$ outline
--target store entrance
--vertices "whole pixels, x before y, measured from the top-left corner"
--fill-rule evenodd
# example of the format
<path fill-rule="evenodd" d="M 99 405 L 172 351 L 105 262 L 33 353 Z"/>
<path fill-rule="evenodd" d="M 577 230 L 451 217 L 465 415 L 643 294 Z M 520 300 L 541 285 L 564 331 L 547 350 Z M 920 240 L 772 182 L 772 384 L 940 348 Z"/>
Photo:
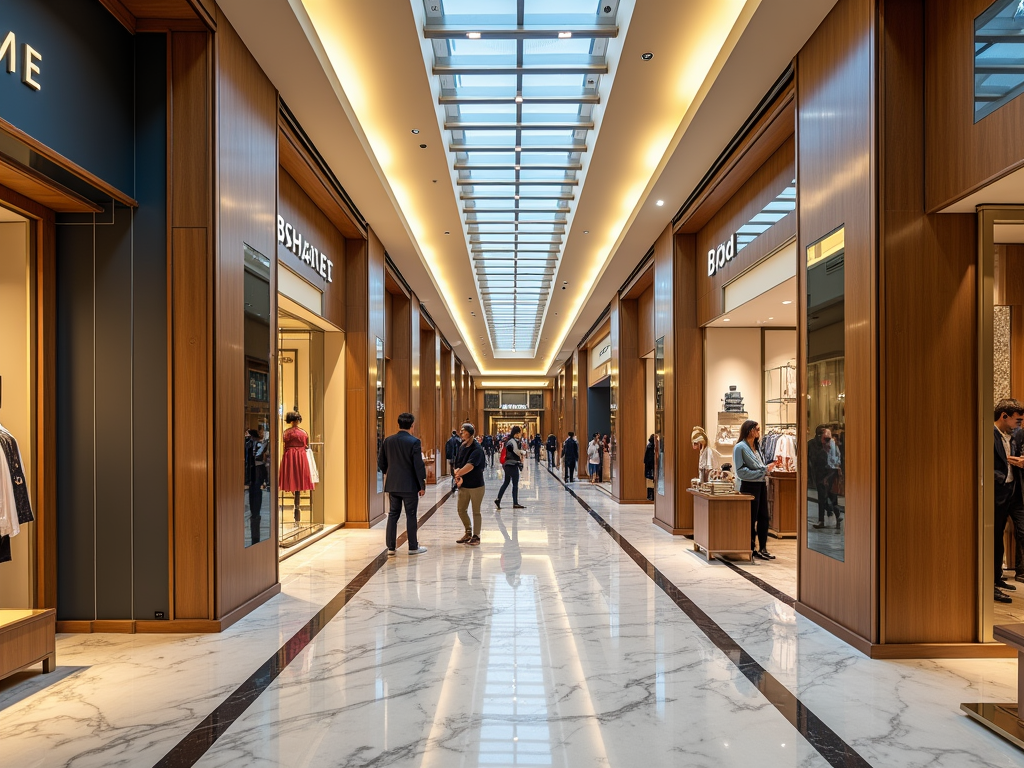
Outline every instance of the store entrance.
<path fill-rule="evenodd" d="M 21 456 L 21 467 L 30 490 L 29 498 L 34 501 L 36 404 L 34 394 L 34 355 L 35 341 L 31 319 L 34 315 L 34 262 L 30 245 L 33 227 L 29 219 L 0 207 L 0 328 L 4 329 L 0 337 L 0 440 L 16 440 Z M 0 544 L 0 609 L 35 609 L 35 525 L 22 523 L 13 535 Z M 0 472 L 10 472 L 4 452 L 0 450 Z M 4 623 L 4 616 L 0 614 L 0 626 Z"/>
<path fill-rule="evenodd" d="M 703 427 L 711 442 L 714 463 L 722 470 L 735 474 L 733 454 L 744 423 L 750 420 L 760 425 L 759 454 L 766 465 L 776 460 L 780 461 L 765 483 L 768 521 L 766 549 L 775 559 L 750 561 L 745 557 L 737 559 L 737 566 L 754 569 L 759 578 L 795 598 L 797 577 L 797 533 L 799 524 L 796 468 L 798 432 L 797 367 L 797 258 L 795 242 L 788 244 L 725 287 L 725 312 L 705 327 L 705 414 Z M 814 532 L 826 535 L 835 531 L 833 517 Z M 817 502 L 811 497 L 807 505 L 816 525 Z M 834 528 L 825 530 L 829 521 Z"/>
<path fill-rule="evenodd" d="M 605 376 L 587 389 L 587 433 L 581 441 L 581 465 L 579 475 L 598 485 L 610 495 L 612 484 L 612 469 L 611 442 L 613 414 L 612 403 L 611 376 Z M 592 466 L 596 466 L 596 471 L 592 471 Z"/>
<path fill-rule="evenodd" d="M 977 211 L 980 239 L 978 294 L 980 343 L 979 366 L 979 400 L 977 410 L 979 459 L 982 475 L 978 501 L 979 517 L 979 633 L 983 641 L 992 642 L 994 625 L 1024 622 L 1024 583 L 1015 580 L 1024 576 L 1024 537 L 1016 534 L 1024 528 L 1024 513 L 1021 509 L 1020 478 L 1014 494 L 997 493 L 996 484 L 989 479 L 1005 477 L 1006 465 L 997 466 L 1000 447 L 994 441 L 1002 442 L 1001 419 L 993 419 L 1001 401 L 1008 399 L 1024 402 L 1024 286 L 1019 277 L 1024 271 L 1024 207 L 982 207 Z M 1019 453 L 1024 441 L 1021 433 L 1010 433 L 1012 453 Z M 1007 586 L 1001 588 L 998 579 Z"/>

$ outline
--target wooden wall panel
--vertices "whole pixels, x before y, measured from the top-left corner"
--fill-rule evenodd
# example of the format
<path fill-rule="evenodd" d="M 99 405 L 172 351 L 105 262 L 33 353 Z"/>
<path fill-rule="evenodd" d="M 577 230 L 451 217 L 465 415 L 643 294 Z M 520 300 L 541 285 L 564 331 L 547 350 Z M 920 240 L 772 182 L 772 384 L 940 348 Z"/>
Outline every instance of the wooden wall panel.
<path fill-rule="evenodd" d="M 408 411 L 413 413 L 418 418 L 420 402 L 420 374 L 421 346 L 419 301 L 414 292 L 410 298 L 410 308 L 407 331 L 409 339 L 409 388 Z"/>
<path fill-rule="evenodd" d="M 211 113 L 211 66 L 209 50 L 210 35 L 203 33 L 172 33 L 171 38 L 171 85 L 172 89 L 171 132 L 173 139 L 171 158 L 172 171 L 171 198 L 171 227 L 208 227 L 211 221 Z"/>
<path fill-rule="evenodd" d="M 920 180 L 925 176 L 924 49 L 925 0 L 884 0 L 880 21 L 880 198 L 882 385 L 883 502 L 881 512 L 883 529 L 882 618 L 879 643 L 968 643 L 977 639 L 978 465 L 974 461 L 945 462 L 929 471 L 926 482 L 909 483 L 906 476 L 905 431 L 901 414 L 942 412 L 943 429 L 959 436 L 959 449 L 967 456 L 977 455 L 977 244 L 975 215 L 925 215 L 925 192 Z M 956 170 L 961 157 L 949 155 L 942 165 Z M 970 68 L 958 72 L 957 82 L 969 82 Z M 948 549 L 940 559 L 931 553 Z M 951 550 L 944 542 L 957 541 Z"/>
<path fill-rule="evenodd" d="M 708 251 L 727 241 L 742 226 L 758 213 L 795 179 L 795 139 L 789 138 L 781 146 L 722 209 L 711 218 L 706 226 L 697 233 L 696 248 L 700 258 L 696 276 L 698 296 L 700 300 L 699 320 L 702 325 L 710 322 L 724 312 L 724 287 L 796 236 L 796 215 L 791 213 L 753 241 L 713 276 L 708 276 L 707 258 Z"/>
<path fill-rule="evenodd" d="M 572 365 L 577 374 L 577 384 L 574 413 L 575 425 L 575 433 L 579 440 L 579 461 L 577 469 L 577 477 L 587 477 L 587 460 L 586 447 L 591 435 L 587 434 L 588 414 L 588 400 L 587 393 L 588 385 L 586 377 L 590 369 L 590 353 L 588 349 L 584 348 L 575 350 L 573 357 Z"/>
<path fill-rule="evenodd" d="M 411 409 L 410 393 L 412 389 L 411 366 L 412 361 L 411 336 L 413 317 L 411 302 L 406 296 L 388 293 L 385 304 L 391 306 L 390 322 L 387 328 L 388 338 L 385 344 L 390 351 L 385 382 L 386 410 L 385 433 L 392 434 L 397 428 L 397 415 Z M 418 325 L 416 337 L 418 341 Z"/>
<path fill-rule="evenodd" d="M 926 191 L 925 208 L 932 213 L 962 198 L 1006 174 L 1024 166 L 1024 133 L 1019 129 L 1024 120 L 1024 99 L 1017 98 L 975 123 L 973 93 L 974 19 L 992 4 L 992 0 L 936 0 L 927 4 L 925 31 L 925 102 Z M 1006 201 L 991 199 L 992 204 Z"/>
<path fill-rule="evenodd" d="M 637 343 L 639 355 L 644 356 L 654 351 L 656 338 L 655 329 L 654 289 L 653 285 L 640 295 L 637 301 L 638 342 Z"/>
<path fill-rule="evenodd" d="M 617 400 L 613 438 L 616 442 L 616 451 L 613 459 L 612 496 L 621 503 L 644 502 L 646 498 L 643 458 L 647 440 L 646 415 L 645 361 L 641 359 L 638 344 L 640 329 L 640 310 L 638 300 L 616 298 L 612 301 L 611 324 L 612 360 L 614 388 L 617 384 Z"/>
<path fill-rule="evenodd" d="M 546 442 L 548 435 L 555 434 L 557 438 L 558 421 L 555 410 L 554 393 L 553 389 L 545 389 L 543 393 L 544 401 L 544 408 L 543 421 L 540 432 L 542 439 Z M 482 414 L 482 398 L 479 407 Z M 546 452 L 542 454 L 546 461 Z"/>
<path fill-rule="evenodd" d="M 879 493 L 877 423 L 877 262 L 874 205 L 876 182 L 875 110 L 874 99 L 875 53 L 874 0 L 840 0 L 802 50 L 797 59 L 798 118 L 797 133 L 798 202 L 799 220 L 798 252 L 845 224 L 846 338 L 846 559 L 844 563 L 808 549 L 803 524 L 800 531 L 799 602 L 868 641 L 876 637 L 876 604 L 873 593 Z M 805 363 L 806 327 L 800 331 L 798 358 L 801 397 L 806 397 Z M 798 271 L 799 316 L 807 314 L 804 268 Z M 806 520 L 806 492 L 801 492 L 799 519 Z M 802 439 L 798 467 L 806 467 L 805 443 Z M 802 472 L 799 487 L 806 490 L 806 478 Z"/>
<path fill-rule="evenodd" d="M 451 432 L 454 428 L 453 405 L 453 357 L 450 348 L 443 344 L 440 348 L 439 367 L 439 385 L 438 389 L 440 404 L 439 411 L 440 415 L 439 432 L 441 450 L 443 455 L 444 445 L 451 436 Z M 449 467 L 445 461 L 443 469 L 439 468 L 439 474 L 449 475 Z"/>
<path fill-rule="evenodd" d="M 436 376 L 437 356 L 437 332 L 432 328 L 425 330 L 421 328 L 419 347 L 419 406 L 417 414 L 418 428 L 415 433 L 420 437 L 424 452 L 437 454 L 440 450 L 438 427 Z"/>
<path fill-rule="evenodd" d="M 209 249 L 206 228 L 174 228 L 171 240 L 171 287 L 174 310 L 172 317 L 173 357 L 173 463 L 174 513 L 173 517 L 174 619 L 211 619 L 209 592 L 212 585 L 212 563 L 210 559 L 211 532 L 209 523 L 210 463 L 210 435 L 204 424 L 197 424 L 195 414 L 207 411 L 210 395 L 209 356 Z"/>
<path fill-rule="evenodd" d="M 244 525 L 244 463 L 239 455 L 237 437 L 244 428 L 246 369 L 244 350 L 244 243 L 269 256 L 275 252 L 278 166 L 277 159 L 277 92 L 225 17 L 218 22 L 217 47 L 218 172 L 217 183 L 219 207 L 218 246 L 215 258 L 215 349 L 216 421 L 214 462 L 215 489 L 216 573 L 215 618 L 223 617 L 276 586 L 278 579 L 278 556 L 276 536 L 246 548 Z M 271 313 L 276 318 L 276 270 L 271 270 Z M 276 531 L 276 494 L 271 494 L 271 531 Z M 276 322 L 268 330 L 271 349 L 275 349 Z M 271 391 L 275 391 L 275 365 L 271 365 Z M 310 201 L 303 212 L 313 216 Z M 337 246 L 335 252 L 344 252 L 343 240 Z"/>
<path fill-rule="evenodd" d="M 374 232 L 368 231 L 366 258 L 366 281 L 356 288 L 365 294 L 367 305 L 367 337 L 369 361 L 368 375 L 365 368 L 362 374 L 366 391 L 366 409 L 371 416 L 367 432 L 368 440 L 367 445 L 376 445 L 376 399 L 375 384 L 377 372 L 373 352 L 376 338 L 386 339 L 384 322 L 385 277 L 386 271 L 384 246 Z M 385 516 L 385 494 L 376 491 L 376 453 L 374 449 L 367 463 L 369 472 L 367 480 L 368 497 L 366 503 L 368 525 L 372 527 Z"/>

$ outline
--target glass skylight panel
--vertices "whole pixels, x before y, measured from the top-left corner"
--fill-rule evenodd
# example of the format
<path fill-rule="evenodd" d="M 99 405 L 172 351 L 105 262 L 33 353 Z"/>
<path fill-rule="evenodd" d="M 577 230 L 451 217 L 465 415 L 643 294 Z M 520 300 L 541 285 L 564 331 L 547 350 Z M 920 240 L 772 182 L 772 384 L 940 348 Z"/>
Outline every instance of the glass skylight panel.
<path fill-rule="evenodd" d="M 975 55 L 974 70 L 975 92 L 975 123 L 1024 92 L 1024 11 L 1024 7 L 1019 0 L 998 0 L 983 13 L 975 19 Z"/>

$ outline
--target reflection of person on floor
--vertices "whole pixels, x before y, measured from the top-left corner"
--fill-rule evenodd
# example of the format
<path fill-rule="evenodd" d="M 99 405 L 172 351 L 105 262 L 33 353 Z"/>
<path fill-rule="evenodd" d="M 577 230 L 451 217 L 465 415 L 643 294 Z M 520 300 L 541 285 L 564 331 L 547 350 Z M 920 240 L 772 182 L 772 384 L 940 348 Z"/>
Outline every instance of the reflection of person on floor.
<path fill-rule="evenodd" d="M 1022 498 L 1022 480 L 1021 473 L 1024 469 L 1024 460 L 1021 456 L 1024 437 L 1021 426 L 1024 415 L 1024 405 L 1013 399 L 999 400 L 994 410 L 994 504 L 995 508 L 994 553 L 995 579 L 994 598 L 996 602 L 1009 603 L 1012 599 L 1001 590 L 1015 591 L 1016 587 L 1005 580 L 1003 575 L 1004 533 L 1008 519 L 1013 522 L 1015 535 L 1018 543 L 1024 538 L 1024 502 Z M 1018 560 L 1016 581 L 1024 581 L 1024 564 Z"/>
<path fill-rule="evenodd" d="M 515 588 L 519 586 L 521 579 L 520 573 L 522 564 L 522 555 L 518 539 L 518 517 L 513 512 L 512 525 L 512 534 L 511 537 L 502 519 L 501 513 L 497 510 L 495 517 L 500 531 L 504 539 L 504 545 L 500 562 L 508 584 Z"/>
<path fill-rule="evenodd" d="M 309 445 L 308 435 L 300 426 L 302 418 L 298 411 L 291 411 L 286 416 L 286 422 L 289 426 L 282 436 L 284 448 L 279 475 L 279 490 L 292 493 L 294 500 L 294 523 L 299 524 L 301 511 L 300 499 L 302 491 L 311 491 L 315 488 L 306 452 Z"/>
<path fill-rule="evenodd" d="M 825 528 L 825 516 L 836 516 L 836 528 L 840 527 L 840 521 L 837 508 L 837 499 L 831 492 L 832 484 L 835 476 L 830 464 L 831 447 L 832 437 L 831 432 L 826 426 L 820 426 L 816 428 L 815 438 L 808 444 L 808 460 L 810 471 L 810 476 L 816 490 L 818 510 L 818 521 L 813 527 L 817 529 Z"/>

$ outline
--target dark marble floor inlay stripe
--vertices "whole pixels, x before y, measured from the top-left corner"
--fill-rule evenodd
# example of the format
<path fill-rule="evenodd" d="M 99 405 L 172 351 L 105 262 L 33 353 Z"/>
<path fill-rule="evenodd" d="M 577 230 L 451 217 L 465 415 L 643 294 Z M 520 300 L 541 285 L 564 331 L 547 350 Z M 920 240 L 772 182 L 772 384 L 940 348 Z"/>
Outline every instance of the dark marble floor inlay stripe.
<path fill-rule="evenodd" d="M 796 600 L 775 587 L 761 579 L 749 571 L 721 558 L 717 558 L 718 561 L 749 581 L 781 602 L 794 608 Z"/>
<path fill-rule="evenodd" d="M 274 681 L 379 570 L 389 560 L 385 549 L 358 574 L 358 575 L 269 659 L 156 764 L 156 768 L 189 768 L 195 765 L 228 729 Z M 449 491 L 419 518 L 418 525 L 422 526 L 453 494 Z M 402 532 L 396 541 L 400 547 L 407 541 L 407 533 Z"/>
<path fill-rule="evenodd" d="M 835 768 L 871 768 L 870 764 L 779 681 L 765 669 L 713 620 L 584 500 L 569 487 L 562 483 L 566 490 L 613 539 L 622 549 L 718 648 L 829 764 Z M 547 469 L 557 481 L 562 482 L 555 473 Z"/>

